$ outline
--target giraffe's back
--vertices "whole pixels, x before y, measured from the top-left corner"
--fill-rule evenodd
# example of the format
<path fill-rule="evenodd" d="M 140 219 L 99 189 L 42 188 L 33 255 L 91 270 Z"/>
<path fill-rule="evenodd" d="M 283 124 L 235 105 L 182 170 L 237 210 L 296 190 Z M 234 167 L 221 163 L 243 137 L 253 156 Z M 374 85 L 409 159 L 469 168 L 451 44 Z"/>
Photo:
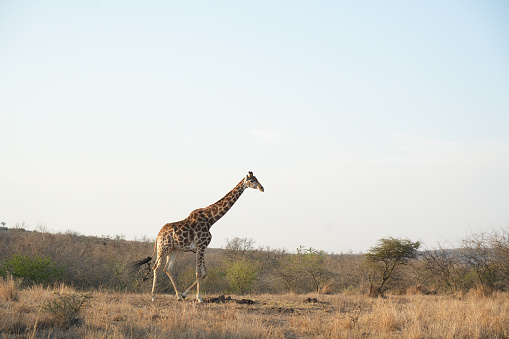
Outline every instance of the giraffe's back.
<path fill-rule="evenodd" d="M 205 222 L 200 222 L 187 218 L 181 221 L 167 224 L 163 226 L 157 237 L 157 248 L 158 256 L 163 256 L 174 250 L 181 251 L 189 251 L 196 252 L 198 247 L 206 247 L 210 243 L 211 237 Z"/>

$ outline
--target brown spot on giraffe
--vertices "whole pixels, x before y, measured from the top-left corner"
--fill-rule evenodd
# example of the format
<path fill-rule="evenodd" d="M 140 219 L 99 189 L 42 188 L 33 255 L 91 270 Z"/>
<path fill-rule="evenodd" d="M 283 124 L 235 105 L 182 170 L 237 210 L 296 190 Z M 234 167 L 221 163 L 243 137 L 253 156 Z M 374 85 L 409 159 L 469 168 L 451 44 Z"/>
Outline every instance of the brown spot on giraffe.
<path fill-rule="evenodd" d="M 215 203 L 207 207 L 194 210 L 190 214 L 186 219 L 172 223 L 168 223 L 163 226 L 157 236 L 153 255 L 135 263 L 136 268 L 151 261 L 155 253 L 154 274 L 152 292 L 152 300 L 155 301 L 155 289 L 157 278 L 157 273 L 164 257 L 166 257 L 166 262 L 164 266 L 164 270 L 170 279 L 175 291 L 178 300 L 182 300 L 196 284 L 197 288 L 197 298 L 200 303 L 202 300 L 200 290 L 200 284 L 202 280 L 206 275 L 206 270 L 204 256 L 204 252 L 206 248 L 210 243 L 212 238 L 210 231 L 212 225 L 225 215 L 242 194 L 247 187 L 257 189 L 263 192 L 265 190 L 251 171 L 234 188 L 221 199 Z M 187 252 L 190 251 L 196 253 L 196 281 L 182 294 L 179 293 L 172 273 L 172 269 L 179 252 Z"/>

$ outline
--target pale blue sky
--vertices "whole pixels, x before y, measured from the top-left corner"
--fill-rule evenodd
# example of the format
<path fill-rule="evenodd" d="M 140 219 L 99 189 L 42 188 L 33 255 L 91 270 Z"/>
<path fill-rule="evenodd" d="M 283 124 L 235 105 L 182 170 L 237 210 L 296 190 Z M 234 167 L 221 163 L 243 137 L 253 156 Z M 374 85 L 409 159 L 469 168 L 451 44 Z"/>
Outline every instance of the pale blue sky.
<path fill-rule="evenodd" d="M 257 245 L 293 250 L 302 244 L 331 252 L 365 251 L 383 236 L 400 236 L 423 241 L 429 246 L 445 239 L 452 242 L 470 232 L 509 225 L 509 5 L 503 1 L 361 1 L 224 1 L 204 2 L 138 1 L 0 1 L 0 219 L 10 226 L 24 222 L 32 229 L 41 224 L 54 231 L 72 230 L 86 235 L 124 235 L 128 238 L 155 237 L 163 223 L 184 219 L 193 209 L 211 204 L 226 194 L 249 171 L 253 171 L 267 191 L 247 191 L 230 212 L 212 228 L 212 247 L 224 246 L 226 238 L 245 237 L 254 239 Z"/>

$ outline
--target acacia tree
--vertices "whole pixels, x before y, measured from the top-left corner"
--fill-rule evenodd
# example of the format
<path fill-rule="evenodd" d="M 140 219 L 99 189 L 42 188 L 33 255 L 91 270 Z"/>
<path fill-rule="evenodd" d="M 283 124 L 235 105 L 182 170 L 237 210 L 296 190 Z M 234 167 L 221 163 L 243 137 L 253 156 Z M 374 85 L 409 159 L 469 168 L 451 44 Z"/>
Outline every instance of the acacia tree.
<path fill-rule="evenodd" d="M 391 287 L 391 279 L 394 275 L 395 270 L 400 266 L 405 265 L 412 259 L 417 258 L 417 250 L 420 246 L 420 241 L 412 242 L 408 239 L 400 239 L 390 237 L 379 239 L 378 244 L 373 247 L 364 255 L 366 263 L 372 271 L 370 279 L 370 290 L 369 295 L 373 297 L 383 296 L 385 292 Z"/>

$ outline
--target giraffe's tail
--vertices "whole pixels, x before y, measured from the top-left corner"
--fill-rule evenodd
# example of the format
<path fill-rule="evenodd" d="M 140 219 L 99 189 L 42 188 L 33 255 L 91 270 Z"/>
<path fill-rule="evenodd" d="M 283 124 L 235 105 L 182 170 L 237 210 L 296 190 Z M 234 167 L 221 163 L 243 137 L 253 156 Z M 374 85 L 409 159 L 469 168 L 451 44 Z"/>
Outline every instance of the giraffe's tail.
<path fill-rule="evenodd" d="M 149 263 L 152 259 L 152 257 L 148 257 L 141 260 L 137 261 L 131 263 L 132 268 L 136 270 L 137 269 L 143 265 Z"/>
<path fill-rule="evenodd" d="M 154 248 L 152 256 L 147 257 L 141 260 L 133 262 L 129 265 L 131 269 L 132 272 L 134 272 L 138 271 L 141 266 L 145 264 L 148 264 L 148 271 L 150 271 L 150 262 L 155 255 L 155 254 L 157 243 L 154 246 Z"/>

